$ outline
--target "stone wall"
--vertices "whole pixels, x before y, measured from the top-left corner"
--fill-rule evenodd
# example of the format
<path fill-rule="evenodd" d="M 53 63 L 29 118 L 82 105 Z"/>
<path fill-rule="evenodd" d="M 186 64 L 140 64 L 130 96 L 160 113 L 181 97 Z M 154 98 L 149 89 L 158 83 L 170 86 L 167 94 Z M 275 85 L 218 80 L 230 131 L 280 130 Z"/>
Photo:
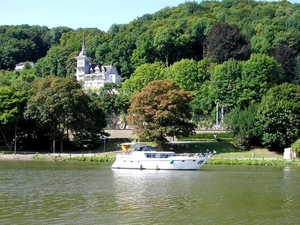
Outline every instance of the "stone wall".
<path fill-rule="evenodd" d="M 130 129 L 114 129 L 110 130 L 106 130 L 104 131 L 110 134 L 109 138 L 126 138 L 131 139 L 138 138 L 137 136 L 132 134 L 132 130 Z"/>

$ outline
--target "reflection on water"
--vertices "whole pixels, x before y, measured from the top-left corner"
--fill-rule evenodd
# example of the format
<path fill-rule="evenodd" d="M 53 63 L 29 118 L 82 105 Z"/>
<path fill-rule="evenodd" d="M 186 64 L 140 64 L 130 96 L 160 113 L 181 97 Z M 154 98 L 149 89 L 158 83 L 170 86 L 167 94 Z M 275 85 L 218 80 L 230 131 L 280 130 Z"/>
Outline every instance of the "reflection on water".
<path fill-rule="evenodd" d="M 300 208 L 300 196 L 298 190 L 300 183 L 300 167 L 219 166 L 206 165 L 199 171 L 111 170 L 110 165 L 105 163 L 71 162 L 8 162 L 0 161 L 0 218 L 1 224 L 298 224 L 300 220 L 297 215 Z"/>

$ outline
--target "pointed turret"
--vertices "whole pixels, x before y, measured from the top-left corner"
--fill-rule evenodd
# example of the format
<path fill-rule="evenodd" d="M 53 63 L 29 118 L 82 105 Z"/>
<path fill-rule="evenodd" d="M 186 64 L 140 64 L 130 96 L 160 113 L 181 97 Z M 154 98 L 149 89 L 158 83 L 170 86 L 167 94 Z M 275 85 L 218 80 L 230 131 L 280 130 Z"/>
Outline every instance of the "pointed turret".
<path fill-rule="evenodd" d="M 85 44 L 85 37 L 83 34 L 82 45 L 82 49 L 79 55 L 80 56 L 87 56 Z"/>
<path fill-rule="evenodd" d="M 82 43 L 82 49 L 77 57 L 74 58 L 77 60 L 77 69 L 76 73 L 77 79 L 79 75 L 89 74 L 90 72 L 90 64 L 91 58 L 88 57 L 85 46 L 85 38 L 83 34 Z"/>

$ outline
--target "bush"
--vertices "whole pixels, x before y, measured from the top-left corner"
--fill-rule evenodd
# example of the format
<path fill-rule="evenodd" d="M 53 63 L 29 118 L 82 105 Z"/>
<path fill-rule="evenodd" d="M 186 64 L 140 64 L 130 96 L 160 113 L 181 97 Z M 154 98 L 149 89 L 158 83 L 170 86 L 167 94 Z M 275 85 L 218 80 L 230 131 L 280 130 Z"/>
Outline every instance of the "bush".
<path fill-rule="evenodd" d="M 202 133 L 197 133 L 192 135 L 188 137 L 183 138 L 179 137 L 178 140 L 183 141 L 210 141 L 214 140 L 214 133 L 210 132 L 204 133 L 200 132 Z M 234 137 L 232 132 L 220 132 L 216 133 L 217 137 L 217 141 L 225 141 L 229 142 L 233 141 L 233 139 Z"/>

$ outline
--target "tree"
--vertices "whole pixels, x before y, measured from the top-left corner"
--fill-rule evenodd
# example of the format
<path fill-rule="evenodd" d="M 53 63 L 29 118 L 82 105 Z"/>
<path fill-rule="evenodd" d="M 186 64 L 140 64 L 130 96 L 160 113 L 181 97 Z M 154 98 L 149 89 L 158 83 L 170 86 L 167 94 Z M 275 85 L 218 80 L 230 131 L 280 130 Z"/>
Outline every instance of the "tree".
<path fill-rule="evenodd" d="M 50 75 L 55 75 L 60 77 L 73 76 L 75 72 L 74 68 L 75 66 L 75 62 L 74 58 L 76 54 L 72 49 L 60 46 L 53 46 L 48 52 L 47 56 L 39 60 L 37 64 L 35 66 L 36 76 L 39 77 L 44 77 Z"/>
<path fill-rule="evenodd" d="M 114 129 L 116 129 L 117 124 L 120 120 L 120 116 L 124 111 L 124 106 L 120 98 L 120 94 L 119 93 L 117 84 L 111 83 L 105 83 L 103 88 L 100 88 L 100 89 L 96 91 L 90 90 L 88 94 L 93 100 L 99 102 L 100 105 L 104 112 L 105 113 L 109 128 Z"/>
<path fill-rule="evenodd" d="M 155 52 L 157 53 L 161 60 L 165 62 L 166 67 L 167 67 L 175 62 L 177 58 L 177 49 L 179 45 L 178 40 L 179 42 L 178 38 L 179 34 L 176 32 L 174 28 L 172 28 L 160 27 L 157 31 L 156 35 L 154 37 L 154 42 Z"/>
<path fill-rule="evenodd" d="M 250 41 L 251 45 L 251 51 L 254 53 L 264 53 L 264 54 L 268 53 L 271 47 L 271 45 L 265 37 L 261 36 L 254 36 L 256 35 L 252 36 Z"/>
<path fill-rule="evenodd" d="M 258 128 L 255 124 L 255 119 L 257 112 L 257 104 L 253 104 L 248 107 L 249 108 L 243 109 L 241 109 L 237 107 L 230 111 L 230 112 L 227 116 L 225 122 L 228 127 L 233 133 L 235 137 L 235 145 L 242 149 L 248 149 L 252 146 L 250 145 L 259 144 L 260 132 Z"/>
<path fill-rule="evenodd" d="M 38 126 L 43 128 L 47 127 L 49 131 L 48 134 L 50 140 L 60 140 L 60 151 L 63 151 L 63 140 L 68 138 L 69 131 L 74 136 L 74 140 L 82 142 L 88 140 L 92 142 L 99 140 L 99 136 L 105 134 L 103 130 L 106 125 L 104 114 L 100 107 L 96 102 L 92 102 L 88 96 L 83 92 L 79 83 L 73 78 L 62 78 L 54 76 L 49 76 L 45 78 L 40 78 L 35 80 L 31 91 L 33 96 L 29 99 L 25 113 L 27 118 L 35 119 L 38 122 Z"/>
<path fill-rule="evenodd" d="M 235 107 L 238 103 L 239 94 L 241 90 L 241 63 L 235 60 L 231 59 L 219 65 L 217 65 L 213 68 L 211 77 L 210 88 L 210 96 L 215 102 L 219 102 L 226 105 L 227 108 Z"/>
<path fill-rule="evenodd" d="M 190 92 L 188 92 L 180 88 L 177 83 L 169 80 L 157 80 L 150 83 L 138 93 L 134 95 L 128 112 L 127 123 L 133 127 L 133 132 L 141 138 L 145 138 L 156 142 L 159 148 L 162 148 L 167 142 L 166 136 L 187 136 L 193 132 L 195 128 L 194 124 L 190 122 L 191 117 L 189 104 L 192 99 Z"/>
<path fill-rule="evenodd" d="M 201 75 L 202 75 L 198 70 L 198 63 L 194 60 L 183 59 L 180 61 L 176 62 L 168 68 L 166 70 L 166 79 L 168 79 L 177 82 L 181 88 L 190 91 L 198 90 L 200 85 L 203 81 Z"/>
<path fill-rule="evenodd" d="M 284 79 L 282 69 L 275 59 L 269 56 L 262 54 L 252 54 L 249 60 L 242 63 L 242 93 L 240 93 L 239 105 L 243 108 L 247 107 L 253 103 L 259 103 L 262 97 L 270 88 L 282 83 Z"/>
<path fill-rule="evenodd" d="M 296 64 L 294 55 L 291 49 L 288 47 L 284 45 L 280 44 L 271 50 L 270 55 L 276 59 L 277 61 L 281 66 L 283 70 L 284 77 L 284 81 L 290 83 L 294 80 L 295 76 L 295 70 Z"/>
<path fill-rule="evenodd" d="M 0 128 L 1 136 L 5 142 L 9 150 L 13 150 L 13 144 L 16 144 L 16 139 L 15 141 L 16 135 L 18 122 L 23 119 L 23 115 L 28 97 L 28 93 L 24 84 L 19 82 L 11 86 L 4 86 L 0 87 Z"/>
<path fill-rule="evenodd" d="M 293 84 L 286 83 L 279 85 L 272 88 L 265 94 L 258 108 L 256 119 L 257 119 L 257 125 L 262 131 L 262 143 L 268 148 L 272 150 L 282 151 L 284 148 L 288 147 L 298 139 L 300 135 L 300 117 L 299 113 L 300 109 L 300 87 Z"/>
<path fill-rule="evenodd" d="M 233 58 L 237 60 L 243 60 L 248 59 L 249 55 L 249 47 L 244 36 L 240 32 L 237 26 L 224 23 L 220 23 L 213 27 L 210 34 L 204 42 L 204 50 L 205 56 L 212 58 L 213 61 L 217 63 L 221 63 L 228 60 L 228 59 Z"/>
<path fill-rule="evenodd" d="M 151 63 L 155 62 L 156 55 L 153 42 L 154 42 L 154 37 L 153 39 L 154 34 L 152 33 L 154 33 L 152 29 L 148 29 L 147 31 L 140 35 L 140 36 L 137 40 L 136 45 L 137 45 L 135 50 L 134 50 L 132 55 L 131 60 L 134 64 L 135 67 L 142 65 L 142 64 Z"/>
<path fill-rule="evenodd" d="M 131 97 L 134 93 L 141 91 L 142 88 L 146 87 L 149 82 L 156 80 L 164 79 L 164 75 L 165 71 L 164 64 L 160 62 L 156 62 L 151 64 L 150 63 L 144 64 L 136 68 L 136 69 L 129 79 L 125 80 L 125 81 L 122 86 L 122 90 Z"/>
<path fill-rule="evenodd" d="M 291 146 L 292 150 L 295 152 L 299 155 L 300 151 L 300 139 L 297 139 Z"/>
<path fill-rule="evenodd" d="M 295 60 L 295 76 L 292 82 L 293 83 L 297 85 L 300 85 L 300 55 L 298 55 Z"/>

